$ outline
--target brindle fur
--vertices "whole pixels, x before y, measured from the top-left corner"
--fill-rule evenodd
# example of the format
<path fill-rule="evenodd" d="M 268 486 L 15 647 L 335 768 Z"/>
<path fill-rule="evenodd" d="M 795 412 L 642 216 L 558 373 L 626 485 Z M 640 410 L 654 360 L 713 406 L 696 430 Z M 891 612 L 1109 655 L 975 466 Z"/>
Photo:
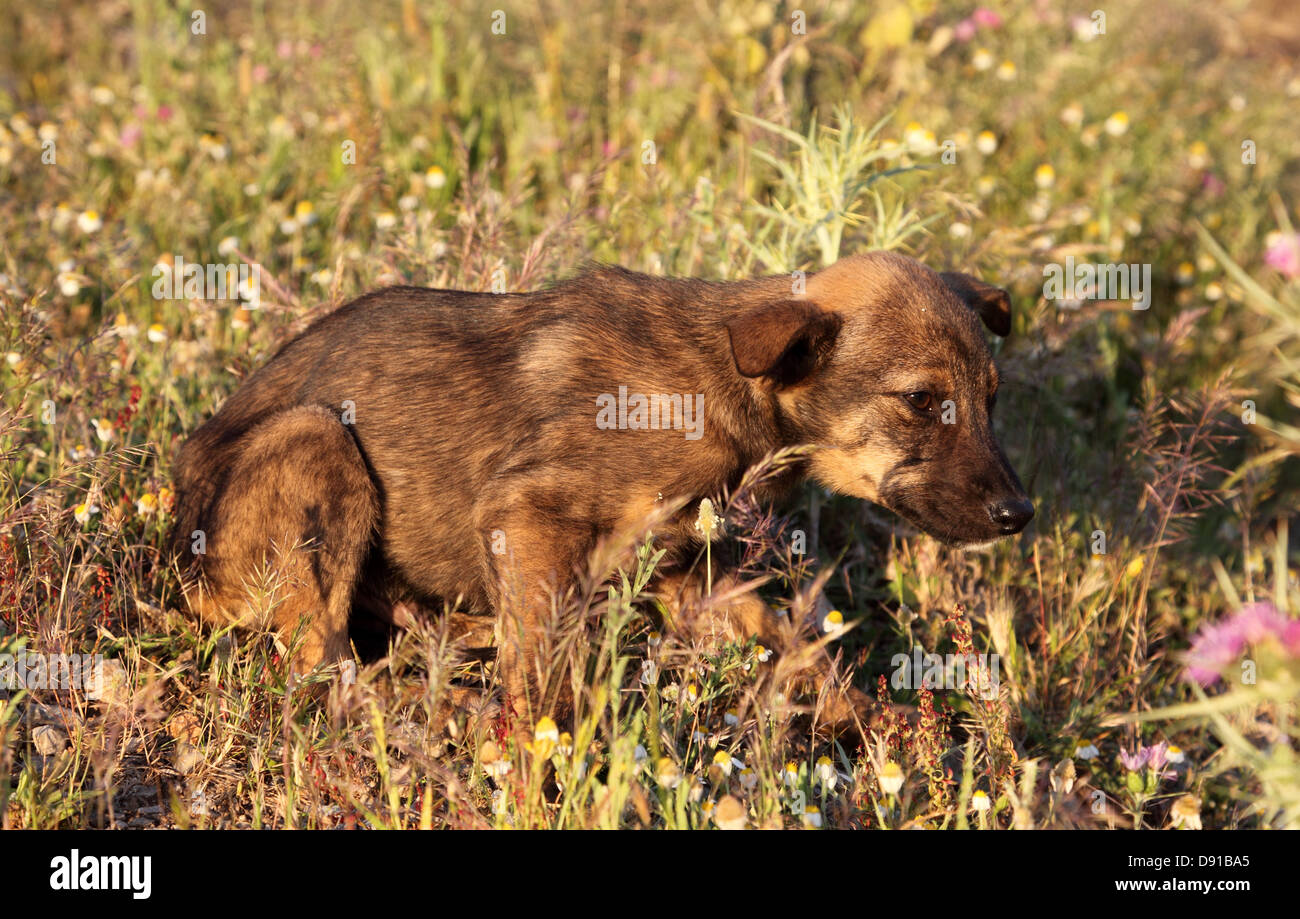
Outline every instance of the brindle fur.
<path fill-rule="evenodd" d="M 186 593 L 191 609 L 207 619 L 268 627 L 284 637 L 305 622 L 299 669 L 348 658 L 348 621 L 355 612 L 377 613 L 401 625 L 414 610 L 455 603 L 497 615 L 498 668 L 517 709 L 538 691 L 538 637 L 553 591 L 567 587 L 601 538 L 635 531 L 667 501 L 690 499 L 654 532 L 666 552 L 662 591 L 680 604 L 692 593 L 681 572 L 698 550 L 698 500 L 736 487 L 744 471 L 780 446 L 817 445 L 806 464 L 768 486 L 773 498 L 806 473 L 839 492 L 879 502 L 950 544 L 982 543 L 1013 531 L 988 511 L 997 502 L 1024 502 L 1024 492 L 991 433 L 991 409 L 998 378 L 979 321 L 1006 335 L 1011 319 L 1006 294 L 965 275 L 940 275 L 901 255 L 868 252 L 809 275 L 806 293 L 794 293 L 788 276 L 729 282 L 653 277 L 603 266 L 539 292 L 499 295 L 395 286 L 366 295 L 314 323 L 255 374 L 184 444 L 174 468 L 178 501 L 174 546 L 188 560 L 193 531 L 204 531 L 208 552 L 194 556 Z M 691 441 L 679 430 L 598 429 L 596 397 L 622 385 L 631 393 L 703 394 L 703 437 Z M 726 608 L 733 633 L 774 639 L 775 618 L 751 592 Z M 931 391 L 934 411 L 919 413 L 903 394 Z M 940 403 L 954 402 L 956 424 L 940 423 Z M 354 424 L 340 423 L 345 401 L 355 405 Z"/>

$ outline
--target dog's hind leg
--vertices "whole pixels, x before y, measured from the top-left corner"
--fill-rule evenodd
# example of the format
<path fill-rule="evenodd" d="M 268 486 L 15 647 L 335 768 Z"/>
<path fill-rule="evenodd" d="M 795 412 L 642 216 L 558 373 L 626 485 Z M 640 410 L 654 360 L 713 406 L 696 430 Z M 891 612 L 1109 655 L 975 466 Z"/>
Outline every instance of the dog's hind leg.
<path fill-rule="evenodd" d="M 197 575 L 186 586 L 186 599 L 192 609 L 210 622 L 271 630 L 286 647 L 297 641 L 292 670 L 303 675 L 320 664 L 349 660 L 348 621 L 352 598 L 378 515 L 376 490 L 354 439 L 336 415 L 321 407 L 296 407 L 275 414 L 249 431 L 243 438 L 212 502 L 197 513 L 198 527 L 204 531 L 204 552 L 195 556 Z"/>

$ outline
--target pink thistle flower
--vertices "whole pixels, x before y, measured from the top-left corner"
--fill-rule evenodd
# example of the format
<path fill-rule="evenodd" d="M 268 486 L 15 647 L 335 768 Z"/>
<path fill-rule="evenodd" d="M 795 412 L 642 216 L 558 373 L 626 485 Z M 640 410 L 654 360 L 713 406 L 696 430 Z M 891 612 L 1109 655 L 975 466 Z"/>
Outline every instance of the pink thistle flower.
<path fill-rule="evenodd" d="M 1255 645 L 1271 637 L 1279 641 L 1290 655 L 1300 656 L 1300 620 L 1292 620 L 1281 614 L 1270 602 L 1258 602 L 1245 605 L 1236 613 L 1220 623 L 1203 626 L 1194 640 L 1188 654 L 1184 677 L 1207 687 L 1217 682 L 1225 668 L 1237 660 L 1248 645 Z"/>
<path fill-rule="evenodd" d="M 1279 234 L 1275 241 L 1266 250 L 1264 256 L 1265 264 L 1273 268 L 1288 278 L 1294 278 L 1300 275 L 1300 234 Z"/>
<path fill-rule="evenodd" d="M 988 28 L 997 29 L 1003 24 L 1003 20 L 1001 16 L 991 9 L 984 7 L 979 7 L 974 12 L 971 17 L 975 24 L 982 28 Z"/>
<path fill-rule="evenodd" d="M 962 42 L 967 42 L 974 38 L 977 30 L 977 26 L 972 18 L 968 18 L 962 20 L 955 25 L 954 30 L 954 35 L 956 39 Z"/>

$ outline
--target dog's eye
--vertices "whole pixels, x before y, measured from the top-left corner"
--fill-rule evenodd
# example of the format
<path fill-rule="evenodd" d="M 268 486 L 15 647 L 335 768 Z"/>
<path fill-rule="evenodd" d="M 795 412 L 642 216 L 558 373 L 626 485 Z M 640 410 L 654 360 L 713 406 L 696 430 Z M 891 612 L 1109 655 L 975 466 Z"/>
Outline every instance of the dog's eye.
<path fill-rule="evenodd" d="M 933 398 L 930 392 L 923 391 L 904 393 L 904 397 L 912 407 L 920 411 L 929 411 L 933 403 Z"/>

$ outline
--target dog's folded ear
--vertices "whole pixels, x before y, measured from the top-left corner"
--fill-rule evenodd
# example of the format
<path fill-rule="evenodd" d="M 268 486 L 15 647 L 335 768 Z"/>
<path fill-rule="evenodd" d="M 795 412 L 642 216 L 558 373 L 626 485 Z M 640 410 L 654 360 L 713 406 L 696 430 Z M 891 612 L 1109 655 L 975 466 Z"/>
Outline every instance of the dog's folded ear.
<path fill-rule="evenodd" d="M 1011 330 L 1011 305 L 1008 292 L 980 280 L 970 275 L 958 272 L 941 272 L 940 276 L 944 283 L 980 317 L 986 327 L 995 334 L 1005 338 Z"/>
<path fill-rule="evenodd" d="M 747 378 L 766 377 L 781 386 L 793 385 L 810 375 L 828 355 L 842 324 L 842 318 L 837 314 L 823 310 L 810 300 L 789 299 L 777 301 L 757 308 L 727 323 L 731 350 L 738 372 Z"/>

